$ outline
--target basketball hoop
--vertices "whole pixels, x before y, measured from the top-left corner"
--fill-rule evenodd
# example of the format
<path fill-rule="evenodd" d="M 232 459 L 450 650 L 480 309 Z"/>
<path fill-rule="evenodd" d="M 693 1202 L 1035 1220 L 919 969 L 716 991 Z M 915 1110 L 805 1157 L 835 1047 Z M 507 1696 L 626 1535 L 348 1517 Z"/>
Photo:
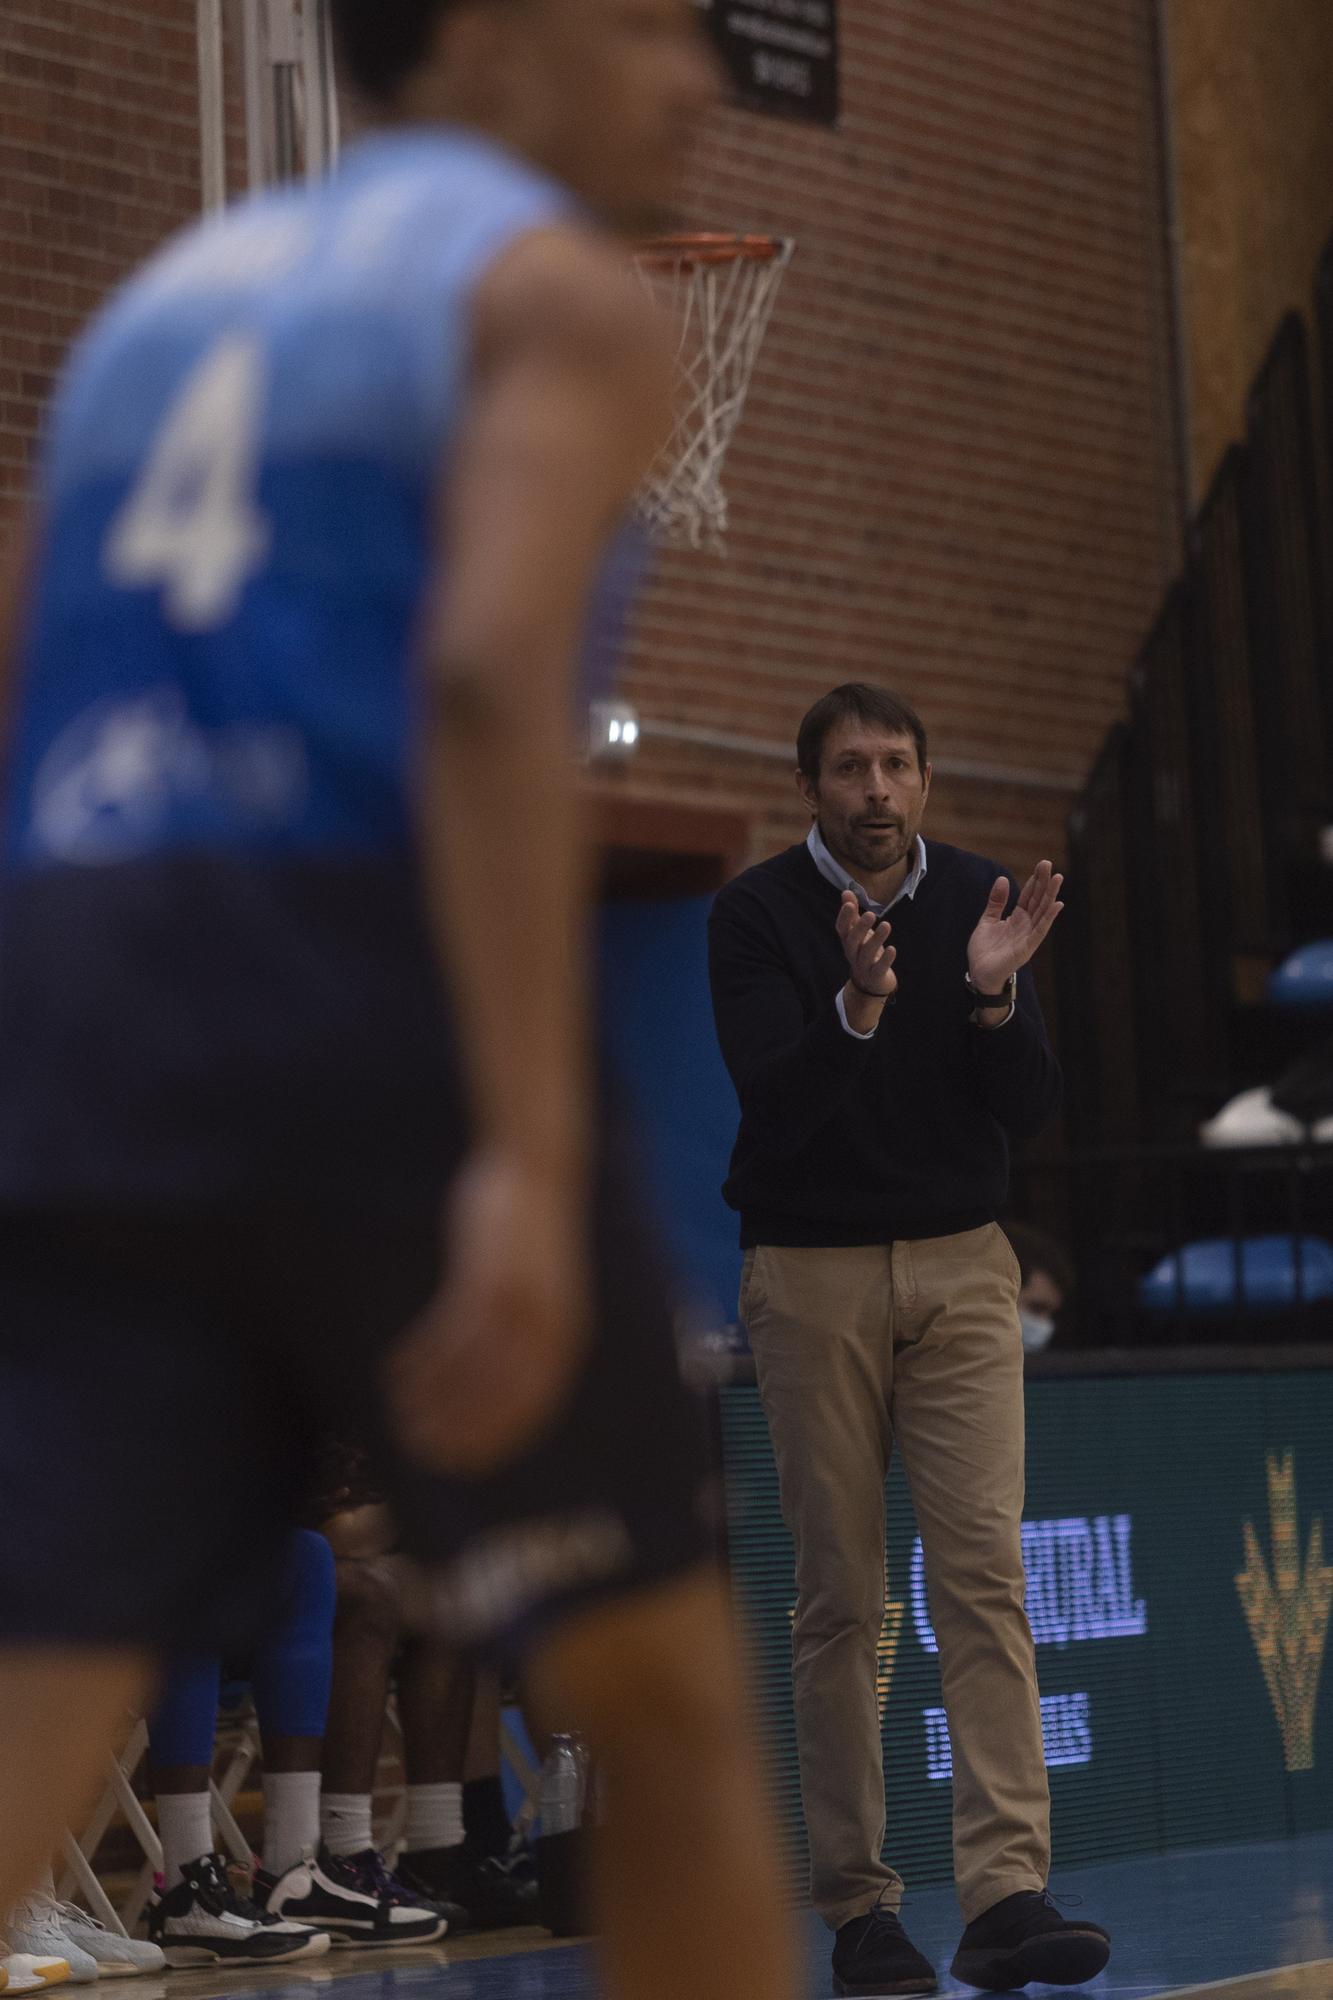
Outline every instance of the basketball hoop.
<path fill-rule="evenodd" d="M 675 545 L 724 551 L 728 509 L 720 474 L 744 406 L 752 374 L 779 286 L 795 247 L 791 240 L 764 236 L 707 233 L 664 237 L 642 244 L 635 259 L 646 289 L 671 312 L 678 329 L 678 398 L 671 435 L 650 470 L 640 496 L 640 509 L 656 538 Z"/>

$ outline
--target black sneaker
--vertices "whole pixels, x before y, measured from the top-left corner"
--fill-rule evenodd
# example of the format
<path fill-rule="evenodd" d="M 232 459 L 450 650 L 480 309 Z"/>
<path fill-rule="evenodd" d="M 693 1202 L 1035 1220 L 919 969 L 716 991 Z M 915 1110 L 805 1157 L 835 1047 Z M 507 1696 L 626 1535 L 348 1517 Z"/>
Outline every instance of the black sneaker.
<path fill-rule="evenodd" d="M 896 1913 L 878 1905 L 869 1912 L 837 1928 L 832 1958 L 834 1991 L 839 1995 L 928 1995 L 936 1992 L 938 1983 L 934 1968 L 908 1937 Z"/>
<path fill-rule="evenodd" d="M 419 1946 L 438 1942 L 451 1926 L 446 1910 L 409 1892 L 389 1871 L 377 1850 L 371 1848 L 349 1857 L 334 1856 L 323 1846 L 315 1858 L 290 1871 L 278 1882 L 266 1887 L 269 1909 L 281 1906 L 286 1911 L 307 1906 L 321 1908 L 320 1924 L 332 1937 L 335 1949 Z"/>
<path fill-rule="evenodd" d="M 517 1880 L 536 1882 L 538 1878 L 534 1848 L 528 1839 L 515 1832 L 504 1854 L 496 1856 L 508 1875 Z M 482 1856 L 482 1850 L 478 1850 L 478 1859 Z"/>
<path fill-rule="evenodd" d="M 307 1855 L 277 1878 L 257 1866 L 254 1874 L 255 1892 L 264 1909 L 273 1917 L 315 1925 L 327 1932 L 336 1948 L 398 1942 L 397 1937 L 387 1939 L 382 1899 L 376 1891 L 362 1886 L 344 1862 L 323 1852 L 318 1856 Z M 414 1935 L 401 1941 L 419 1943 L 424 1939 Z M 422 1916 L 437 1914 L 427 1910 Z"/>
<path fill-rule="evenodd" d="M 465 1844 L 421 1850 L 402 1855 L 398 1865 L 401 1881 L 411 1890 L 436 1902 L 442 1899 L 461 1908 L 464 1927 L 478 1931 L 539 1924 L 539 1888 L 523 1849 L 512 1859 L 472 1854 Z"/>
<path fill-rule="evenodd" d="M 320 1956 L 329 1949 L 329 1936 L 304 1925 L 279 1921 L 233 1890 L 222 1854 L 203 1856 L 184 1871 L 181 1883 L 149 1904 L 148 1925 L 151 1940 L 161 1948 L 169 1966 L 178 1968 L 219 1965 L 260 1965 Z"/>
<path fill-rule="evenodd" d="M 1009 1895 L 966 1927 L 951 1968 L 955 1979 L 989 1991 L 1007 1991 L 1033 1983 L 1076 1986 L 1098 1975 L 1110 1957 L 1110 1934 L 1091 1921 L 1066 1919 L 1047 1892 L 1027 1891 Z"/>

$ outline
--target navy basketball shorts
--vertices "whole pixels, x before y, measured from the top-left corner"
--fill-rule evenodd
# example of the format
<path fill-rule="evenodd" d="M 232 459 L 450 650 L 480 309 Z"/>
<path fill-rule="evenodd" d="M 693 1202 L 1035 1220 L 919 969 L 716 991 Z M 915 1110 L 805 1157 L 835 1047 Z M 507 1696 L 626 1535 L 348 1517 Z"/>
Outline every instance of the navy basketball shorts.
<path fill-rule="evenodd" d="M 328 1434 L 368 1441 L 392 1498 L 403 1546 L 424 1563 L 431 1627 L 466 1650 L 517 1657 L 555 1621 L 607 1597 L 673 1579 L 710 1557 L 717 1511 L 702 1408 L 679 1375 L 667 1271 L 622 1166 L 603 1163 L 596 1214 L 594 1338 L 574 1392 L 545 1435 L 519 1460 L 478 1481 L 438 1478 L 396 1453 L 384 1401 L 385 1359 L 439 1284 L 440 1198 L 337 1204 L 295 1201 L 177 1213 L 10 1213 L 0 1218 L 0 1644 L 137 1645 L 162 1653 L 238 1649 L 262 1629 L 279 1586 L 288 1531 L 305 1507 Z"/>

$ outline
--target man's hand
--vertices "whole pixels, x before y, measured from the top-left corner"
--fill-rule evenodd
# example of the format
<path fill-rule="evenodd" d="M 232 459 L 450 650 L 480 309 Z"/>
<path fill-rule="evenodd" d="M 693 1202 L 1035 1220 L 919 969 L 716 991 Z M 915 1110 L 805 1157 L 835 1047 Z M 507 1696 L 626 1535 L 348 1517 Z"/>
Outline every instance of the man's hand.
<path fill-rule="evenodd" d="M 897 950 L 889 944 L 891 926 L 886 920 L 877 922 L 872 913 L 862 913 L 856 896 L 850 891 L 843 891 L 837 923 L 837 929 L 851 972 L 852 983 L 865 997 L 884 1002 L 896 993 L 897 981 L 893 968 Z"/>
<path fill-rule="evenodd" d="M 508 1155 L 481 1153 L 464 1166 L 451 1193 L 446 1230 L 446 1276 L 438 1294 L 392 1355 L 391 1404 L 400 1440 L 409 1454 L 435 1471 L 458 1477 L 482 1477 L 517 1457 L 556 1420 L 575 1382 L 590 1336 L 585 1250 L 587 1223 L 582 1173 L 535 1167 Z"/>
<path fill-rule="evenodd" d="M 1001 876 L 993 885 L 989 899 L 968 946 L 968 971 L 973 987 L 980 993 L 998 994 L 1014 974 L 1034 957 L 1064 906 L 1059 899 L 1064 877 L 1054 872 L 1050 860 L 1041 860 L 1022 890 L 1012 913 L 1005 915 L 1011 885 Z"/>

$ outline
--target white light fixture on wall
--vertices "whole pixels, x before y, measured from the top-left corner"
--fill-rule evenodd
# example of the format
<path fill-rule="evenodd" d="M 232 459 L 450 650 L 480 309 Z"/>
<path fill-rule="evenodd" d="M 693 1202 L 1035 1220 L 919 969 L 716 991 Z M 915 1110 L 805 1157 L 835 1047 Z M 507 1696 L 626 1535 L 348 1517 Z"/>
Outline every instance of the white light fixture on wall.
<path fill-rule="evenodd" d="M 607 762 L 627 759 L 636 752 L 642 733 L 636 710 L 628 702 L 611 699 L 592 701 L 588 711 L 588 761 L 593 762 Z"/>

